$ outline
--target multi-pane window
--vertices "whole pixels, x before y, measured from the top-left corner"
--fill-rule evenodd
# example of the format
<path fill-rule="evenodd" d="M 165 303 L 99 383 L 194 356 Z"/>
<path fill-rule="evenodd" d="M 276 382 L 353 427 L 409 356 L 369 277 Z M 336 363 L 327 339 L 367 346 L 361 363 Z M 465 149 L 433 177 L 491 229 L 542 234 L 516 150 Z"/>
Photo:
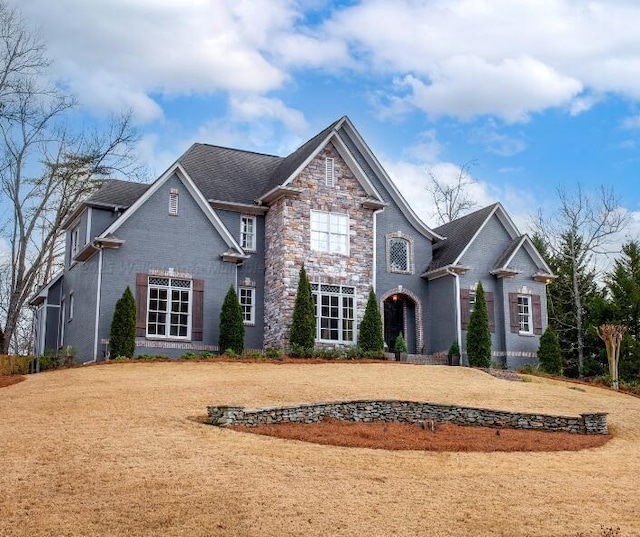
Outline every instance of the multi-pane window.
<path fill-rule="evenodd" d="M 192 284 L 191 280 L 157 277 L 149 277 L 147 321 L 147 335 L 151 337 L 182 338 L 190 338 Z"/>
<path fill-rule="evenodd" d="M 239 300 L 241 308 L 243 320 L 245 324 L 255 324 L 255 288 L 249 287 L 239 287 Z"/>
<path fill-rule="evenodd" d="M 529 334 L 533 333 L 531 299 L 531 297 L 527 295 L 518 295 L 518 313 L 519 331 L 520 333 Z"/>
<path fill-rule="evenodd" d="M 169 214 L 174 216 L 178 215 L 178 210 L 179 194 L 177 189 L 171 189 L 169 197 Z"/>
<path fill-rule="evenodd" d="M 325 176 L 325 182 L 326 186 L 334 186 L 335 182 L 335 173 L 334 158 L 326 158 L 325 165 L 326 163 Z"/>
<path fill-rule="evenodd" d="M 316 340 L 325 341 L 350 343 L 354 342 L 355 302 L 355 288 L 346 286 L 322 284 L 311 284 L 316 314 L 316 325 L 317 329 Z"/>
<path fill-rule="evenodd" d="M 409 241 L 404 239 L 392 238 L 389 242 L 389 263 L 391 271 L 402 272 L 409 272 Z"/>
<path fill-rule="evenodd" d="M 325 212 L 312 210 L 310 215 L 311 225 L 311 249 L 316 251 L 349 255 L 349 218 L 347 214 Z"/>
<path fill-rule="evenodd" d="M 241 247 L 246 250 L 256 250 L 256 218 L 253 216 L 241 216 Z"/>

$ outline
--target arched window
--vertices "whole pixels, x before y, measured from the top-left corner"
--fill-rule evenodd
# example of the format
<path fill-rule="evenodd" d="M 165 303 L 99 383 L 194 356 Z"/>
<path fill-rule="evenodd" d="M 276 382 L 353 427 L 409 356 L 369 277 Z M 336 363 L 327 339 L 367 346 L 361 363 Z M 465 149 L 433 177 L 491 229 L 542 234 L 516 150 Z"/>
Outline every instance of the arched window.
<path fill-rule="evenodd" d="M 413 273 L 413 244 L 411 240 L 403 236 L 399 233 L 395 233 L 387 235 L 387 269 L 389 272 L 402 273 Z"/>

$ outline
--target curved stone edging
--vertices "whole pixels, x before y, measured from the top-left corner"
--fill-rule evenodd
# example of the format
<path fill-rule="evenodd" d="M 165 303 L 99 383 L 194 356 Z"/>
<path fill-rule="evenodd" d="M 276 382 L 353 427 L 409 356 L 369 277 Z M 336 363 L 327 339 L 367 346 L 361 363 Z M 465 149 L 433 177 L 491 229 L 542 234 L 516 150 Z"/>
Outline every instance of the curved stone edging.
<path fill-rule="evenodd" d="M 262 424 L 289 423 L 311 423 L 318 422 L 325 418 L 332 418 L 344 421 L 369 422 L 374 421 L 399 422 L 415 422 L 429 420 L 437 422 L 449 422 L 459 425 L 472 425 L 499 428 L 529 429 L 553 431 L 562 431 L 579 434 L 608 434 L 606 412 L 582 413 L 579 417 L 557 416 L 534 413 L 523 413 L 421 402 L 393 400 L 361 400 L 303 404 L 255 409 L 233 406 L 208 406 L 209 420 L 211 424 L 224 427 L 233 425 L 254 426 Z"/>

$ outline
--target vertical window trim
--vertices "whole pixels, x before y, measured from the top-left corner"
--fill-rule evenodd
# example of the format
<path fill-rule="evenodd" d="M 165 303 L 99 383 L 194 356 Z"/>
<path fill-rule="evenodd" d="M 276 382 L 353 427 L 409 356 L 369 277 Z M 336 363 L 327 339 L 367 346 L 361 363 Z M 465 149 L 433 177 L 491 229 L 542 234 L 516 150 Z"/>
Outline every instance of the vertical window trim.
<path fill-rule="evenodd" d="M 244 250 L 249 251 L 256 251 L 256 238 L 257 220 L 256 216 L 250 215 L 242 215 L 240 222 L 240 245 Z M 245 222 L 251 222 L 252 226 L 252 230 L 250 234 L 247 230 L 245 226 Z M 251 243 L 247 240 L 245 240 L 249 237 L 251 237 Z"/>
<path fill-rule="evenodd" d="M 179 212 L 179 193 L 177 189 L 171 188 L 169 195 L 169 216 L 178 216 Z"/>
<path fill-rule="evenodd" d="M 334 158 L 328 157 L 325 160 L 325 185 L 331 187 L 335 186 L 335 163 Z"/>
<path fill-rule="evenodd" d="M 255 301 L 256 293 L 254 287 L 239 286 L 238 298 L 241 306 L 243 318 L 243 324 L 251 326 L 255 325 L 255 319 L 256 299 Z M 242 296 L 243 292 L 247 292 L 250 297 L 250 303 L 242 303 Z M 249 308 L 249 319 L 245 319 L 245 311 L 244 309 L 247 305 Z"/>
<path fill-rule="evenodd" d="M 70 261 L 72 262 L 80 250 L 80 223 L 71 229 L 71 234 L 70 257 Z"/>
<path fill-rule="evenodd" d="M 67 321 L 70 322 L 73 320 L 74 314 L 75 303 L 74 296 L 74 292 L 69 293 L 69 300 L 68 317 Z"/>
<path fill-rule="evenodd" d="M 61 310 L 60 315 L 61 315 L 60 319 L 61 319 L 60 325 L 59 336 L 60 340 L 59 345 L 60 347 L 64 346 L 65 336 L 65 329 L 66 321 L 65 323 L 66 309 L 66 302 L 64 296 L 61 300 Z"/>

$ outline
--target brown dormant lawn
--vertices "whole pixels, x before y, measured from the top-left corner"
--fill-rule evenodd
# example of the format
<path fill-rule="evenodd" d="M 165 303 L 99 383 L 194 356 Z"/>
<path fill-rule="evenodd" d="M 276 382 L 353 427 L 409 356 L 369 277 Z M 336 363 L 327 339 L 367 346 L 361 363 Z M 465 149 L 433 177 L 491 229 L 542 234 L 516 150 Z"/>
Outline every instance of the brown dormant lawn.
<path fill-rule="evenodd" d="M 372 536 L 408 535 L 600 536 L 607 528 L 620 528 L 619 537 L 640 535 L 640 518 L 637 500 L 640 493 L 640 399 L 597 388 L 539 379 L 524 383 L 510 382 L 471 369 L 386 363 L 366 364 L 117 363 L 32 375 L 23 382 L 0 389 L 0 536 L 90 536 L 94 535 L 267 536 Z M 418 400 L 502 409 L 575 415 L 585 411 L 607 411 L 613 438 L 602 447 L 574 452 L 512 453 L 465 453 L 379 450 L 318 445 L 220 429 L 200 423 L 208 405 L 225 404 L 255 407 L 307 402 L 366 398 Z"/>

